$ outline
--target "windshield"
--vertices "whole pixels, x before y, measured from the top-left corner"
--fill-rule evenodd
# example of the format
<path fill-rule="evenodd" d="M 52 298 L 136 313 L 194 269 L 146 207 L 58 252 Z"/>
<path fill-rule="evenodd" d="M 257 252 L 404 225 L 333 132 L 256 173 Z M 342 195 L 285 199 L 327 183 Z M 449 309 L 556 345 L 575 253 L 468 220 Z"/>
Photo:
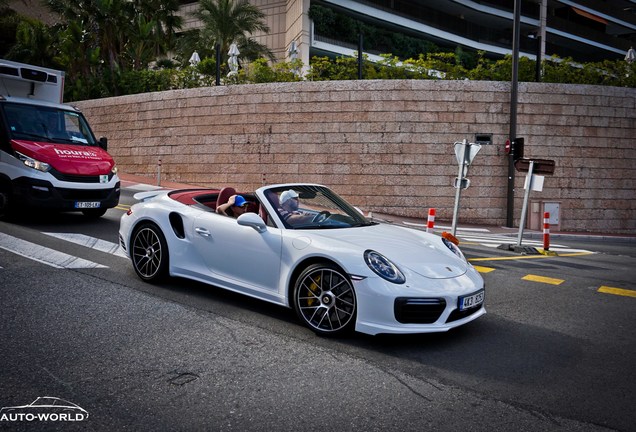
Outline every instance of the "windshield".
<path fill-rule="evenodd" d="M 11 139 L 24 140 L 93 146 L 97 145 L 94 136 L 83 116 L 75 111 L 69 111 L 58 108 L 23 104 L 3 104 L 4 111 Z"/>
<path fill-rule="evenodd" d="M 319 186 L 295 186 L 268 189 L 265 194 L 272 205 L 277 211 L 279 216 L 286 228 L 295 229 L 322 229 L 345 228 L 364 226 L 375 224 L 364 217 L 361 213 L 332 191 L 325 187 Z"/>

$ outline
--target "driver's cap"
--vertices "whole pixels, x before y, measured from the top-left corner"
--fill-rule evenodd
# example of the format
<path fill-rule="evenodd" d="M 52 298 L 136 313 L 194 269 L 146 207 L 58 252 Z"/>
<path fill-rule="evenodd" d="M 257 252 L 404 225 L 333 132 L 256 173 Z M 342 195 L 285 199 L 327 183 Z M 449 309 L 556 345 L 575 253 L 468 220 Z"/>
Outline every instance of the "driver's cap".
<path fill-rule="evenodd" d="M 285 191 L 281 193 L 280 198 L 280 204 L 283 204 L 290 199 L 299 197 L 298 193 L 292 189 Z"/>

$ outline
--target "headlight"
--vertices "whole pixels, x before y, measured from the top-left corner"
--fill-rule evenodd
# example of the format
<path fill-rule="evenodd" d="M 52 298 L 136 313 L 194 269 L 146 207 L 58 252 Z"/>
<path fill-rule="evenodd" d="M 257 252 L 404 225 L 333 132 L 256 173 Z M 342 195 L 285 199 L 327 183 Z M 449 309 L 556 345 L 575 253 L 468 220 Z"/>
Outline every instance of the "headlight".
<path fill-rule="evenodd" d="M 50 171 L 50 165 L 44 162 L 39 161 L 23 154 L 18 152 L 16 152 L 19 159 L 28 167 L 44 172 Z"/>
<path fill-rule="evenodd" d="M 465 258 L 458 246 L 457 246 L 453 243 L 445 238 L 441 238 L 442 242 L 455 254 L 460 258 L 465 261 Z"/>
<path fill-rule="evenodd" d="M 111 170 L 112 174 L 117 174 L 118 170 L 117 166 L 115 164 Z"/>
<path fill-rule="evenodd" d="M 405 277 L 399 269 L 389 259 L 377 252 L 372 250 L 367 250 L 364 254 L 364 258 L 366 263 L 371 270 L 384 279 L 395 284 L 401 284 L 405 283 Z"/>

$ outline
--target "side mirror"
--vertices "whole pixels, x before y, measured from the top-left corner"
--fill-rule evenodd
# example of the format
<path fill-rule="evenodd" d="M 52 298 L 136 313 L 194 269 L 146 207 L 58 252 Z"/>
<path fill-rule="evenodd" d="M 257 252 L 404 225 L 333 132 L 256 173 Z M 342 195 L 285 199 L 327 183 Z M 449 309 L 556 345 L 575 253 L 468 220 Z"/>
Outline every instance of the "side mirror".
<path fill-rule="evenodd" d="M 237 222 L 239 225 L 252 227 L 254 229 L 258 232 L 261 233 L 265 232 L 268 228 L 262 218 L 255 213 L 244 213 L 237 218 Z"/>
<path fill-rule="evenodd" d="M 102 137 L 99 138 L 98 142 L 99 148 L 100 146 L 103 150 L 107 151 L 108 140 L 107 138 L 102 136 Z"/>

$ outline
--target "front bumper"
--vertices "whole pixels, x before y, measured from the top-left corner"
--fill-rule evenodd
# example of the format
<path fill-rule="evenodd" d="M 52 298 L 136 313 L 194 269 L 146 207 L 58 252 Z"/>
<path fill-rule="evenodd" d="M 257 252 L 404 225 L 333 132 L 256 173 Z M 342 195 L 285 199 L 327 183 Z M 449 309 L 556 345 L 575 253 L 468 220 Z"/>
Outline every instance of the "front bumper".
<path fill-rule="evenodd" d="M 15 201 L 21 206 L 53 209 L 65 211 L 78 211 L 82 209 L 76 208 L 76 202 L 99 202 L 99 208 L 111 208 L 117 206 L 119 202 L 120 192 L 120 184 L 118 181 L 114 187 L 85 189 L 67 188 L 56 187 L 46 180 L 34 179 L 27 177 L 19 177 L 12 182 L 12 191 Z"/>
<path fill-rule="evenodd" d="M 417 282 L 418 286 L 429 286 L 425 289 L 392 284 L 379 278 L 368 278 L 354 282 L 358 306 L 356 331 L 373 335 L 384 333 L 399 334 L 409 334 L 443 332 L 470 322 L 485 314 L 485 303 L 460 312 L 458 305 L 458 298 L 484 289 L 483 278 L 471 267 L 468 272 L 460 277 L 449 279 L 423 279 Z"/>

